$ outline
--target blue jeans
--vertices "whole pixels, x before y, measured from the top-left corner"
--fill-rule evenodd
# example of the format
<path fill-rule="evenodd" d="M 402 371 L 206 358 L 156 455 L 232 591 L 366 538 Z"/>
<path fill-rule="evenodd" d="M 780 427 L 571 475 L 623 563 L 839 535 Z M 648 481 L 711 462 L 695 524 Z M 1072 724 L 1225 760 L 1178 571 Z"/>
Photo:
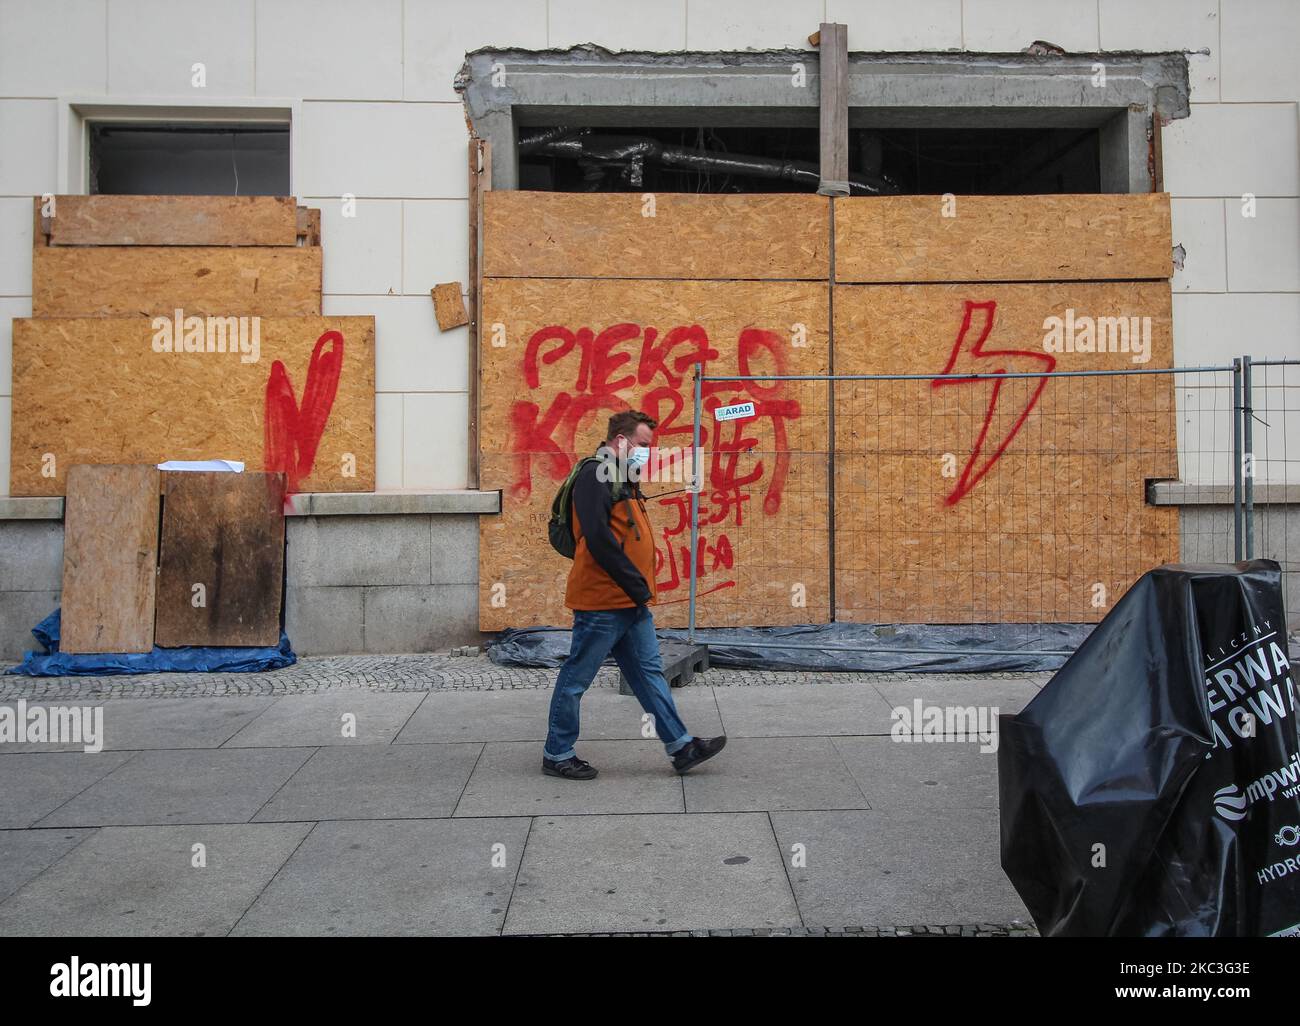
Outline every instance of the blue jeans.
<path fill-rule="evenodd" d="M 611 651 L 644 711 L 651 715 L 657 733 L 670 757 L 693 739 L 681 721 L 664 674 L 652 615 L 648 606 L 592 611 L 575 610 L 570 653 L 558 673 L 551 701 L 544 757 L 559 762 L 575 756 L 574 746 L 579 736 L 581 698 L 593 681 L 602 663 Z"/>

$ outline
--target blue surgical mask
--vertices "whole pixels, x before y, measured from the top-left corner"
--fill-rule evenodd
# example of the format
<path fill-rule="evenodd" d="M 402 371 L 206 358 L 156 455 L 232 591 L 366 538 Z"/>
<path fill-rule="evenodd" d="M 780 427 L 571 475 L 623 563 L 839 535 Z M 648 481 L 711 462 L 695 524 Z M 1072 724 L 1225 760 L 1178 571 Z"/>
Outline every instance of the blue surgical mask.
<path fill-rule="evenodd" d="M 638 446 L 631 449 L 628 456 L 628 465 L 634 467 L 640 467 L 644 466 L 648 463 L 650 452 L 649 447 Z"/>

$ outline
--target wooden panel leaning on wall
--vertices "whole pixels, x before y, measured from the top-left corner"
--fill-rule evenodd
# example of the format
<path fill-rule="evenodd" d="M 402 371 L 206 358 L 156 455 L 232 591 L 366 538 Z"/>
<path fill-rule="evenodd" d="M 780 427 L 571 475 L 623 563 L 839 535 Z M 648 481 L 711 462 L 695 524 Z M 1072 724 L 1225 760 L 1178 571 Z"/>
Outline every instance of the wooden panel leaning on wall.
<path fill-rule="evenodd" d="M 60 650 L 68 653 L 149 652 L 154 644 L 156 567 L 159 521 L 159 471 L 148 465 L 75 465 L 67 469 L 68 493 L 65 507 L 64 560 L 61 600 Z"/>
<path fill-rule="evenodd" d="M 288 491 L 371 491 L 374 486 L 375 321 L 373 317 L 225 317 L 197 321 L 196 335 L 166 318 L 14 319 L 13 395 L 10 489 L 12 495 L 63 495 L 66 469 L 72 463 L 224 458 L 244 461 L 250 469 L 286 472 Z"/>
<path fill-rule="evenodd" d="M 248 473 L 164 472 L 161 477 L 164 496 L 157 592 L 156 643 L 161 646 L 275 646 L 279 643 L 285 532 L 283 506 L 285 480 L 282 474 Z"/>

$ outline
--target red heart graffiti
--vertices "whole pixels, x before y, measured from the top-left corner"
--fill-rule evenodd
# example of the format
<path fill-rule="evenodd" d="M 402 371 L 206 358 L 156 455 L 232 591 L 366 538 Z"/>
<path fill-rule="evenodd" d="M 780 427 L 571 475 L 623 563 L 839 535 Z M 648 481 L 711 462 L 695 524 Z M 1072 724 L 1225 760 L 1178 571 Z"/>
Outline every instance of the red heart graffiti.
<path fill-rule="evenodd" d="M 300 484 L 312 471 L 317 450 L 337 392 L 343 360 L 344 340 L 341 332 L 330 330 L 321 335 L 315 344 L 308 367 L 302 405 L 298 404 L 286 369 L 280 360 L 274 361 L 266 386 L 264 417 L 264 467 L 269 472 L 283 472 L 286 477 L 285 499 L 296 493 Z"/>

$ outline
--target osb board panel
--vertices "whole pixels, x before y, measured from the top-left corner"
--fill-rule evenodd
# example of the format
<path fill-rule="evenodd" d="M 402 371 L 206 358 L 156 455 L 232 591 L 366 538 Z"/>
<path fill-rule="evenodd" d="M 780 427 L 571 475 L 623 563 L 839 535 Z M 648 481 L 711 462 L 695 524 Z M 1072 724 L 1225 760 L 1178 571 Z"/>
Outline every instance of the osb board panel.
<path fill-rule="evenodd" d="M 708 374 L 820 374 L 829 370 L 825 285 L 794 282 L 551 281 L 534 279 L 485 281 L 481 349 L 482 487 L 503 489 L 503 515 L 480 520 L 480 628 L 570 623 L 562 598 L 569 564 L 551 550 L 545 530 L 553 492 L 578 457 L 592 451 L 603 437 L 609 415 L 627 407 L 642 410 L 659 420 L 654 442 L 661 452 L 679 447 L 685 460 L 692 441 L 693 365 L 703 358 Z M 703 566 L 697 624 L 806 622 L 807 616 L 828 614 L 826 463 L 828 434 L 826 382 L 706 382 L 701 446 L 718 451 L 705 461 L 701 509 Z M 689 547 L 689 494 L 680 491 L 651 503 L 659 548 L 659 623 L 684 625 Z M 713 415 L 719 407 L 745 401 L 756 402 L 753 418 L 719 422 Z M 684 488 L 687 467 L 669 463 L 679 479 L 647 483 L 649 494 Z M 493 605 L 493 584 L 505 584 L 508 605 Z M 780 576 L 772 568 L 781 558 L 790 562 Z"/>
<path fill-rule="evenodd" d="M 1099 620 L 1144 570 L 1179 557 L 1177 509 L 1146 506 L 1144 481 L 1177 476 L 1173 376 L 1145 375 L 1004 380 L 992 405 L 993 381 L 878 381 L 841 383 L 836 394 L 836 565 L 838 618 L 858 622 L 1085 622 Z M 836 373 L 942 374 L 983 371 L 1028 372 L 1170 367 L 1173 358 L 1168 282 L 1014 285 L 839 286 L 836 293 Z M 1084 317 L 1150 317 L 1150 359 L 1137 364 L 1130 353 L 1044 352 L 1045 320 L 1068 313 L 1079 327 Z"/>
<path fill-rule="evenodd" d="M 435 310 L 435 318 L 440 330 L 445 331 L 470 323 L 462 292 L 462 287 L 458 281 L 434 286 L 431 292 Z"/>
<path fill-rule="evenodd" d="M 62 247 L 47 246 L 33 249 L 33 315 L 37 317 L 95 317 L 170 316 L 180 308 L 187 315 L 245 315 L 276 316 L 321 315 L 322 251 L 319 247 Z"/>
<path fill-rule="evenodd" d="M 829 616 L 828 522 L 825 454 L 787 454 L 782 486 L 777 493 L 770 486 L 773 468 L 783 454 L 754 452 L 749 470 L 762 476 L 753 483 L 732 484 L 726 465 L 731 454 L 721 454 L 718 465 L 706 454 L 705 487 L 700 500 L 699 569 L 697 599 L 697 626 L 824 622 Z M 564 606 L 565 585 L 572 563 L 554 552 L 545 536 L 554 484 L 523 494 L 510 492 L 516 473 L 516 456 L 485 453 L 481 458 L 482 488 L 502 488 L 502 514 L 480 518 L 480 629 L 497 630 L 512 626 L 570 625 L 573 613 Z M 645 484 L 651 522 L 655 531 L 657 600 L 652 607 L 657 625 L 683 628 L 688 622 L 690 533 L 688 492 L 667 493 L 684 486 L 683 482 Z M 770 514 L 762 510 L 769 501 L 779 502 Z M 538 453 L 533 462 L 545 462 Z"/>
<path fill-rule="evenodd" d="M 717 282 L 594 280 L 497 279 L 484 281 L 480 347 L 481 447 L 483 452 L 588 452 L 603 436 L 609 415 L 631 405 L 657 418 L 656 444 L 690 447 L 694 364 L 705 359 L 710 374 L 825 374 L 829 368 L 827 292 L 825 284 L 793 282 Z M 751 399 L 762 403 L 759 435 L 738 422 L 723 422 L 720 438 L 757 437 L 755 449 L 827 450 L 827 382 L 717 382 L 704 382 L 705 411 Z M 711 444 L 706 430 L 700 444 Z"/>
<path fill-rule="evenodd" d="M 48 219 L 49 244 L 88 246 L 125 245 L 154 246 L 295 246 L 297 234 L 296 200 L 292 197 L 252 196 L 187 196 L 63 195 L 54 197 L 54 215 Z"/>
<path fill-rule="evenodd" d="M 146 465 L 78 465 L 68 468 L 61 605 L 60 650 L 68 653 L 149 652 L 154 645 L 155 585 L 159 515 L 159 475 L 155 467 Z"/>
<path fill-rule="evenodd" d="M 940 196 L 860 197 L 835 201 L 835 273 L 838 282 L 1051 281 L 1167 278 L 1172 274 L 1170 210 L 1168 194 L 1029 196 L 956 196 L 947 203 Z"/>
<path fill-rule="evenodd" d="M 156 643 L 161 646 L 275 646 L 279 641 L 284 562 L 284 475 L 262 473 L 163 472 L 163 504 L 157 599 Z"/>
<path fill-rule="evenodd" d="M 250 470 L 286 470 L 291 491 L 371 491 L 374 484 L 374 317 L 265 318 L 259 320 L 257 359 L 252 361 L 252 323 L 247 323 L 248 363 L 243 352 L 157 352 L 154 348 L 156 333 L 150 319 L 15 319 L 13 345 L 13 405 L 10 486 L 12 495 L 60 495 L 67 466 L 82 462 L 191 460 L 221 458 L 244 461 Z"/>
<path fill-rule="evenodd" d="M 819 279 L 829 274 L 829 203 L 826 198 L 806 195 L 764 194 L 730 196 L 677 194 L 582 194 L 492 190 L 484 194 L 483 237 L 485 277 L 605 277 L 708 279 Z"/>

